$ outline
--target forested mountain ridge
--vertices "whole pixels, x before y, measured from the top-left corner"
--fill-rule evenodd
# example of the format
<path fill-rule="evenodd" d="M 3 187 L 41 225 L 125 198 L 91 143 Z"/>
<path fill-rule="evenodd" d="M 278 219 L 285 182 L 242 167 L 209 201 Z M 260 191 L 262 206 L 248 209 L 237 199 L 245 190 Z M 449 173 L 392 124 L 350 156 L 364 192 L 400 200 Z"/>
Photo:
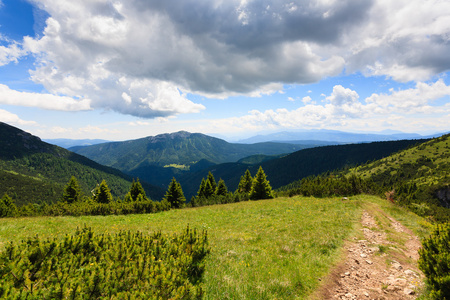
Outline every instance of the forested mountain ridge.
<path fill-rule="evenodd" d="M 139 139 L 120 142 L 114 142 L 76 148 L 74 151 L 102 164 L 116 168 L 124 172 L 131 173 L 135 170 L 141 169 L 148 166 L 167 167 L 172 166 L 187 169 L 192 165 L 202 160 L 206 160 L 216 164 L 228 162 L 235 162 L 241 159 L 255 154 L 274 155 L 289 153 L 313 146 L 311 145 L 295 145 L 291 144 L 270 142 L 253 144 L 237 144 L 229 143 L 223 140 L 199 133 L 191 133 L 184 131 L 174 133 L 151 136 Z"/>
<path fill-rule="evenodd" d="M 422 210 L 428 210 L 427 206 L 440 205 L 444 207 L 450 208 L 450 134 L 434 139 L 392 155 L 383 159 L 356 167 L 349 172 L 366 179 L 369 178 L 381 186 L 392 189 L 392 197 L 401 203 L 412 208 L 421 207 Z"/>
<path fill-rule="evenodd" d="M 448 181 L 450 177 L 450 133 L 441 137 L 425 142 L 421 144 L 391 155 L 383 159 L 356 167 L 351 170 L 353 173 L 364 178 L 370 177 L 377 182 L 384 182 L 389 183 L 401 181 L 406 181 L 420 185 L 425 185 L 443 183 Z"/>
<path fill-rule="evenodd" d="M 6 193 L 14 199 L 18 205 L 34 202 L 54 202 L 60 199 L 64 187 L 72 176 L 77 177 L 84 193 L 89 195 L 92 189 L 104 179 L 108 182 L 112 192 L 115 196 L 122 196 L 126 194 L 132 181 L 132 177 L 112 168 L 101 165 L 87 158 L 57 146 L 46 143 L 39 138 L 12 126 L 0 122 L 0 195 Z M 156 199 L 161 199 L 164 191 L 156 187 L 143 183 L 148 195 Z"/>
<path fill-rule="evenodd" d="M 261 164 L 272 187 L 275 189 L 309 176 L 356 166 L 370 161 L 377 160 L 417 144 L 427 141 L 426 140 L 407 140 L 351 144 L 319 147 L 300 150 L 280 158 L 261 162 L 257 164 L 251 165 L 236 163 L 219 164 L 193 174 L 186 174 L 180 177 L 180 181 L 185 189 L 186 194 L 195 193 L 199 185 L 195 186 L 196 182 L 200 182 L 203 177 L 211 170 L 215 177 L 224 179 L 230 190 L 236 189 L 241 176 L 245 171 L 248 168 L 253 176 L 256 172 Z"/>
<path fill-rule="evenodd" d="M 42 142 L 40 138 L 32 135 L 31 134 L 9 125 L 5 123 L 0 122 L 0 159 L 10 159 L 19 158 L 28 155 L 36 153 L 48 153 L 56 155 L 60 155 L 60 153 L 64 152 L 50 144 Z"/>

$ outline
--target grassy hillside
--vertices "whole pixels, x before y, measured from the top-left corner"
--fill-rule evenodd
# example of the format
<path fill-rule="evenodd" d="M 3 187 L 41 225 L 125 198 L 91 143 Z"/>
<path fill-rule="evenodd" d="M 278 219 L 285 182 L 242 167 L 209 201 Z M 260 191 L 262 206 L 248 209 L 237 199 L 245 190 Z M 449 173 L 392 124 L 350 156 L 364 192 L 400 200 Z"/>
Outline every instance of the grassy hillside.
<path fill-rule="evenodd" d="M 77 227 L 90 226 L 96 232 L 115 233 L 121 230 L 141 231 L 145 233 L 160 231 L 165 235 L 182 232 L 187 227 L 208 230 L 208 236 L 211 252 L 207 258 L 204 282 L 206 294 L 205 299 L 303 299 L 312 293 L 321 283 L 320 281 L 341 258 L 342 248 L 346 239 L 356 234 L 362 210 L 376 206 L 381 208 L 418 231 L 423 231 L 416 216 L 376 197 L 358 196 L 344 202 L 339 198 L 326 198 L 322 199 L 298 197 L 220 205 L 192 209 L 174 210 L 157 214 L 143 215 L 87 217 L 48 217 L 9 219 L 3 219 L 0 223 L 0 250 L 9 241 L 17 242 L 37 234 L 42 238 L 55 238 L 60 239 L 68 233 L 73 233 Z"/>
<path fill-rule="evenodd" d="M 93 188 L 104 179 L 115 196 L 123 197 L 130 188 L 132 177 L 112 168 L 101 165 L 91 160 L 62 148 L 43 142 L 37 137 L 4 123 L 0 123 L 0 196 L 6 193 L 14 199 L 18 206 L 26 203 L 55 202 L 61 197 L 63 189 L 69 180 L 71 176 L 75 176 L 78 180 L 84 193 L 89 196 Z M 161 199 L 164 193 L 162 189 L 143 183 L 148 195 L 154 199 Z"/>
<path fill-rule="evenodd" d="M 391 196 L 393 200 L 400 204 L 408 207 L 417 213 L 431 218 L 441 222 L 450 220 L 450 135 L 445 135 L 392 155 L 383 159 L 353 168 L 350 172 L 358 176 L 371 179 L 386 191 L 391 191 Z"/>
<path fill-rule="evenodd" d="M 446 184 L 450 183 L 450 135 L 445 135 L 392 155 L 383 159 L 357 167 L 352 170 L 355 174 L 364 178 L 371 178 L 376 182 L 388 184 L 393 182 L 406 181 L 421 186 L 425 186 Z"/>

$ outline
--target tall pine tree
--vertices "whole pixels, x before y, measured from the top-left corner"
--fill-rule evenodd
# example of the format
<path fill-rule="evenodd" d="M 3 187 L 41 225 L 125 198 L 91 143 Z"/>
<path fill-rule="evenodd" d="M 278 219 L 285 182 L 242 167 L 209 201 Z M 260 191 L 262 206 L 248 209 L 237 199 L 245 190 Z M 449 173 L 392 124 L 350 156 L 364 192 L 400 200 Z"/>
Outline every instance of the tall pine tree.
<path fill-rule="evenodd" d="M 214 194 L 217 187 L 217 185 L 214 177 L 212 173 L 209 171 L 207 178 L 207 181 L 209 181 Z"/>
<path fill-rule="evenodd" d="M 263 199 L 268 199 L 273 198 L 273 194 L 272 189 L 261 166 L 260 166 L 258 171 L 253 181 L 252 188 L 250 194 L 250 199 L 254 200 Z"/>
<path fill-rule="evenodd" d="M 203 177 L 200 185 L 199 188 L 197 195 L 197 198 L 205 198 L 205 192 L 206 182 L 204 178 Z"/>
<path fill-rule="evenodd" d="M 68 203 L 72 203 L 76 202 L 80 200 L 82 195 L 81 190 L 81 189 L 77 180 L 73 175 L 64 189 L 62 200 Z"/>
<path fill-rule="evenodd" d="M 112 200 L 112 195 L 110 190 L 105 180 L 103 180 L 97 188 L 96 188 L 94 196 L 94 201 L 98 202 L 99 203 L 110 203 Z"/>
<path fill-rule="evenodd" d="M 127 202 L 136 201 L 141 201 L 148 200 L 144 189 L 138 179 L 135 182 L 133 178 L 132 186 L 131 184 L 130 190 L 125 197 L 125 201 Z"/>
<path fill-rule="evenodd" d="M 172 208 L 181 208 L 182 206 L 186 201 L 185 197 L 182 190 L 180 183 L 177 182 L 175 178 L 173 178 L 164 197 L 164 200 L 166 200 L 170 203 Z"/>
<path fill-rule="evenodd" d="M 228 191 L 224 181 L 223 179 L 220 179 L 217 185 L 217 188 L 215 194 L 219 196 L 223 196 L 227 195 Z"/>
<path fill-rule="evenodd" d="M 238 193 L 250 193 L 252 187 L 253 179 L 249 170 L 247 169 L 244 175 L 242 176 L 241 177 L 238 187 Z"/>
<path fill-rule="evenodd" d="M 203 194 L 205 198 L 208 198 L 214 195 L 215 193 L 215 189 L 213 189 L 213 188 L 210 181 L 208 180 L 206 180 L 205 183 L 204 193 Z"/>

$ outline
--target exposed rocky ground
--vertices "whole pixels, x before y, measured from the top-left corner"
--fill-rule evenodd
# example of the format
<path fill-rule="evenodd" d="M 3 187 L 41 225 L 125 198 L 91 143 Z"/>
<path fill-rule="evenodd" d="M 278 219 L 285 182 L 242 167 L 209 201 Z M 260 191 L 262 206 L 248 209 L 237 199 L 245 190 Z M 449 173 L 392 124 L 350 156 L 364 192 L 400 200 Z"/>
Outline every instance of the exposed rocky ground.
<path fill-rule="evenodd" d="M 326 299 L 415 299 L 423 285 L 424 276 L 417 266 L 418 250 L 421 246 L 420 240 L 408 229 L 391 217 L 383 215 L 384 224 L 380 226 L 381 222 L 372 214 L 365 210 L 361 218 L 363 239 L 354 238 L 346 246 L 346 259 L 333 272 L 330 279 L 321 290 L 319 298 Z"/>

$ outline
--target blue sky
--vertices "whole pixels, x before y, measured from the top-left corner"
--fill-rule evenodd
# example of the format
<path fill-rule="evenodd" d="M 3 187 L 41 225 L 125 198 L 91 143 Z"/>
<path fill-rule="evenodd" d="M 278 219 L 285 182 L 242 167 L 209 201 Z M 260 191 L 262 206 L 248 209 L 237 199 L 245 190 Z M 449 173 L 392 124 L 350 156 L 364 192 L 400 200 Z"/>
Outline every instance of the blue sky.
<path fill-rule="evenodd" d="M 378 132 L 390 130 L 425 134 L 450 131 L 450 1 L 397 0 L 328 0 L 306 1 L 234 0 L 169 0 L 165 1 L 151 0 L 86 0 L 72 1 L 50 0 L 0 0 L 0 120 L 44 138 L 101 138 L 111 140 L 124 140 L 182 130 L 217 135 L 231 140 L 263 133 L 290 130 L 330 129 L 354 132 Z"/>

